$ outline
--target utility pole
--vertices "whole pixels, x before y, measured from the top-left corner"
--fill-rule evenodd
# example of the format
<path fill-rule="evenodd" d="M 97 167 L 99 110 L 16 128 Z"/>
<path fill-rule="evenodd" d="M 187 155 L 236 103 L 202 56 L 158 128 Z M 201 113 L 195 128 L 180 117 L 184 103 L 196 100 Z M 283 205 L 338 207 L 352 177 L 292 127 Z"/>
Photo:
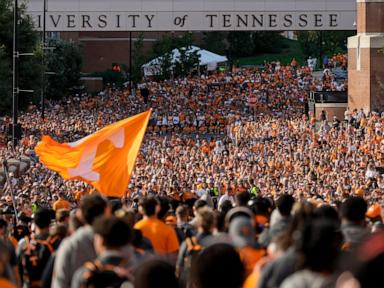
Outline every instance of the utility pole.
<path fill-rule="evenodd" d="M 21 136 L 21 129 L 18 124 L 18 101 L 20 92 L 29 93 L 34 93 L 34 90 L 25 90 L 19 88 L 19 64 L 20 56 L 33 56 L 35 53 L 19 53 L 18 40 L 18 31 L 19 17 L 18 0 L 14 0 L 14 4 L 13 35 L 13 63 L 12 68 L 13 72 L 12 91 L 12 138 L 13 148 L 15 149 L 18 141 Z"/>
<path fill-rule="evenodd" d="M 42 42 L 42 62 L 43 68 L 42 79 L 41 98 L 41 117 L 44 121 L 45 115 L 45 87 L 46 89 L 45 80 L 45 76 L 46 70 L 45 63 L 45 59 L 46 39 L 46 13 L 47 9 L 46 5 L 47 0 L 43 0 L 43 23 Z"/>
<path fill-rule="evenodd" d="M 14 0 L 14 11 L 13 35 L 13 82 L 12 89 L 13 87 L 12 94 L 13 98 L 12 99 L 12 111 L 13 115 L 12 126 L 12 139 L 13 147 L 15 148 L 17 144 L 16 128 L 18 121 L 18 97 L 19 93 L 18 82 L 18 66 L 19 62 L 18 43 L 18 0 Z"/>
<path fill-rule="evenodd" d="M 132 72 L 132 33 L 130 30 L 129 35 L 129 67 L 129 82 L 131 95 L 133 95 L 133 91 Z"/>

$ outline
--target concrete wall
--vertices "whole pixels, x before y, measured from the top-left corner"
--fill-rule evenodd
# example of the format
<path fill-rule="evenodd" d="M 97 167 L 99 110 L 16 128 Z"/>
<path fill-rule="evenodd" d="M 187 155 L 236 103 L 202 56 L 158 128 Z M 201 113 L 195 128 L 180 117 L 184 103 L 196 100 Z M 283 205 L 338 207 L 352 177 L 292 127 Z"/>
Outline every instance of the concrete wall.
<path fill-rule="evenodd" d="M 335 115 L 341 122 L 344 118 L 344 113 L 349 105 L 346 103 L 316 103 L 315 106 L 315 115 L 318 120 L 323 110 L 327 112 L 329 122 L 330 121 L 331 121 Z"/>

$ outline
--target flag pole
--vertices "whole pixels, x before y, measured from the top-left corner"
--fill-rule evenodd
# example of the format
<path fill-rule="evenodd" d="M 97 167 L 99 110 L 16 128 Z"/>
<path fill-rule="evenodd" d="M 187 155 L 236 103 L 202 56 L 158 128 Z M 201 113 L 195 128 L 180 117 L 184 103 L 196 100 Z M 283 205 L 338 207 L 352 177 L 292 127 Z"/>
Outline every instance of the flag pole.
<path fill-rule="evenodd" d="M 13 187 L 11 182 L 10 180 L 8 166 L 7 160 L 4 160 L 3 163 L 4 170 L 6 178 L 6 180 L 10 189 L 12 201 L 14 211 L 16 220 L 17 223 L 18 221 L 18 217 L 17 213 L 16 204 L 15 200 Z"/>

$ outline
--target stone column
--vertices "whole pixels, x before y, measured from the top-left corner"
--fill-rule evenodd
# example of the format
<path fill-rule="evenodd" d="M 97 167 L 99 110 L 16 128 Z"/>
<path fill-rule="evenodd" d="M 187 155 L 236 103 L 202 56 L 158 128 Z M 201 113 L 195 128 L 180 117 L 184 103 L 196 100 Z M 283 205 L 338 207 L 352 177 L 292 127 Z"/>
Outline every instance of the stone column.
<path fill-rule="evenodd" d="M 384 111 L 384 0 L 357 0 L 357 35 L 352 37 L 348 38 L 348 102 L 350 109 L 358 109 L 363 108 L 366 112 L 374 110 Z"/>

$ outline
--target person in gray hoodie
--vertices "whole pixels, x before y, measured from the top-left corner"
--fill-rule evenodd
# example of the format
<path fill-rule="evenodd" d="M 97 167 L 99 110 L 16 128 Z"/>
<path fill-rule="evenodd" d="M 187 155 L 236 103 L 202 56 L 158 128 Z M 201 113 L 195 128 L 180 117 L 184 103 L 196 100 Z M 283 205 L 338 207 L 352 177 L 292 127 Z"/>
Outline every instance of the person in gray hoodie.
<path fill-rule="evenodd" d="M 52 287 L 57 288 L 67 288 L 71 287 L 71 281 L 77 269 L 81 267 L 86 262 L 94 260 L 97 256 L 93 243 L 94 241 L 94 232 L 91 226 L 98 217 L 106 213 L 108 206 L 107 200 L 99 195 L 92 195 L 84 198 L 80 205 L 80 209 L 83 220 L 87 223 L 68 238 L 64 239 L 57 253 L 54 268 L 52 283 Z"/>

